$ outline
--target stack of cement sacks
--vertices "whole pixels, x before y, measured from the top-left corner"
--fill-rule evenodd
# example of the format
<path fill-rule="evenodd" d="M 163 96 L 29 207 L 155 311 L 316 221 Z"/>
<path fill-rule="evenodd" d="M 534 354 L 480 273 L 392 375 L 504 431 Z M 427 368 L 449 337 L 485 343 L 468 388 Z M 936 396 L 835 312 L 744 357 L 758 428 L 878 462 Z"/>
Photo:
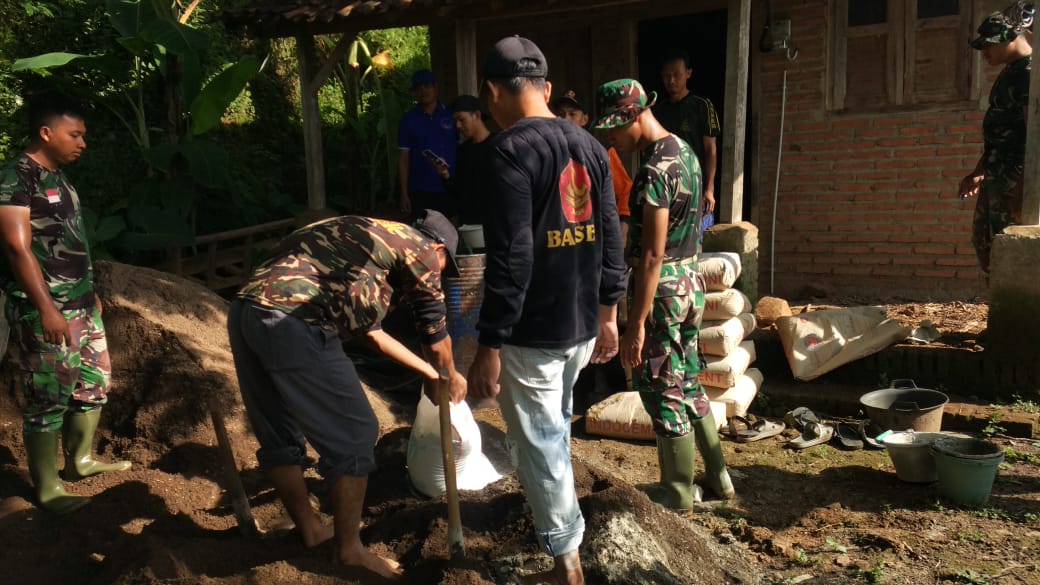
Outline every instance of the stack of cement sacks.
<path fill-rule="evenodd" d="M 700 269 L 706 285 L 705 311 L 699 337 L 700 349 L 707 364 L 698 377 L 712 403 L 726 403 L 726 416 L 744 416 L 764 380 L 760 371 L 749 367 L 756 359 L 754 342 L 746 338 L 754 331 L 756 324 L 751 303 L 744 293 L 732 287 L 741 272 L 740 255 L 733 253 L 722 252 L 700 254 Z"/>

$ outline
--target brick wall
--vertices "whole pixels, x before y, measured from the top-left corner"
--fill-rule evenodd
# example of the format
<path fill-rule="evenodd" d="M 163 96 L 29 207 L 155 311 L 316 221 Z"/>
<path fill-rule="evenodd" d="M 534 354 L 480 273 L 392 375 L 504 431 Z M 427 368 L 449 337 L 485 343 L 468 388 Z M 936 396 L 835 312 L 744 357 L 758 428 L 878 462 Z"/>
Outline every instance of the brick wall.
<path fill-rule="evenodd" d="M 756 192 L 753 220 L 761 228 L 761 281 L 763 295 L 769 291 L 771 226 L 783 71 L 788 70 L 787 102 L 775 243 L 775 281 L 777 294 L 796 297 L 806 284 L 824 284 L 837 292 L 906 297 L 919 300 L 969 298 L 984 289 L 969 235 L 975 200 L 961 200 L 956 193 L 959 180 L 974 167 L 982 151 L 981 126 L 985 98 L 997 72 L 982 64 L 981 100 L 940 108 L 878 112 L 829 112 L 826 106 L 829 82 L 827 52 L 829 34 L 827 2 L 818 0 L 773 0 L 774 18 L 789 18 L 800 56 L 792 63 L 776 52 L 757 56 L 753 74 L 757 147 L 754 167 Z M 969 63 L 951 63 L 951 67 L 969 67 Z M 855 56 L 850 56 L 849 67 L 855 67 Z"/>

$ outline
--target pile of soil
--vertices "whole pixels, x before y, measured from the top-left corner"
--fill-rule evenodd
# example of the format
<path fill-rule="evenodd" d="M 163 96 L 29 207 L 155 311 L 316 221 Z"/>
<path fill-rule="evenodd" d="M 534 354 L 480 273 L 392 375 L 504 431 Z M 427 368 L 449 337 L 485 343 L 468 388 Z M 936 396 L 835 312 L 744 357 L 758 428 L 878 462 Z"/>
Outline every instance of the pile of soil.
<path fill-rule="evenodd" d="M 104 410 L 97 445 L 101 459 L 128 458 L 135 465 L 129 472 L 103 475 L 66 485 L 70 492 L 93 497 L 92 505 L 59 519 L 34 508 L 21 438 L 21 396 L 16 369 L 8 361 L 0 371 L 0 534 L 5 584 L 205 584 L 300 583 L 304 585 L 382 582 L 369 575 L 353 573 L 332 562 L 331 544 L 307 550 L 289 529 L 281 504 L 254 464 L 257 445 L 242 414 L 226 332 L 226 301 L 196 284 L 161 272 L 109 263 L 97 263 L 97 276 L 114 368 L 110 403 Z M 445 502 L 421 497 L 411 490 L 403 462 L 416 395 L 368 392 L 382 429 L 376 454 L 381 468 L 370 477 L 362 538 L 374 550 L 400 559 L 409 571 L 407 582 L 445 585 L 517 583 L 516 575 L 546 569 L 551 561 L 538 550 L 522 491 L 512 476 L 463 497 L 462 512 L 468 560 L 451 564 L 447 558 Z M 720 536 L 717 523 L 681 517 L 653 506 L 642 493 L 601 466 L 575 461 L 576 484 L 588 526 L 582 553 L 591 584 L 761 583 L 764 575 L 745 545 Z M 221 479 L 220 461 L 208 409 L 212 405 L 222 412 L 251 508 L 266 538 L 258 540 L 243 539 Z M 485 449 L 503 466 L 502 427 L 483 423 Z M 325 510 L 325 486 L 313 470 L 307 470 L 307 484 Z"/>

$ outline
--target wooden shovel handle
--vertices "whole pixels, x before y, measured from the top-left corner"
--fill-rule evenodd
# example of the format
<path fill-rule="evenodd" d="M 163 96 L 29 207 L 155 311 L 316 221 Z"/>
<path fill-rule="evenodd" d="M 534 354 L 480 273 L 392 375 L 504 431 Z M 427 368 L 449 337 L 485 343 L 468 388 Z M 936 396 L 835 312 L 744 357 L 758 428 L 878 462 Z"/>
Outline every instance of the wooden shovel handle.
<path fill-rule="evenodd" d="M 439 410 L 440 433 L 447 503 L 448 507 L 448 534 L 449 554 L 451 559 L 465 558 L 465 548 L 462 531 L 453 442 L 453 433 L 450 414 L 450 379 L 448 371 L 441 369 L 437 390 L 437 398 Z"/>

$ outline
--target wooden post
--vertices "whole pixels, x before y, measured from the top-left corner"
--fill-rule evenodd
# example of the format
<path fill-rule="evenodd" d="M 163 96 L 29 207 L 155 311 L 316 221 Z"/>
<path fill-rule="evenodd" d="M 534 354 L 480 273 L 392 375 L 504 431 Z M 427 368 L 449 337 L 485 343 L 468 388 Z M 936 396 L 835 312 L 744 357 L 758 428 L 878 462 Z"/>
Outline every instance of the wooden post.
<path fill-rule="evenodd" d="M 721 180 L 720 223 L 736 223 L 742 221 L 744 168 L 744 152 L 746 131 L 749 63 L 751 0 L 729 0 L 728 15 L 726 76 L 725 81 L 723 136 L 723 148 L 720 158 Z"/>
<path fill-rule="evenodd" d="M 1022 225 L 1040 225 L 1040 74 L 1031 76 L 1027 109 L 1028 114 L 1026 140 L 1023 204 L 1021 217 Z"/>
<path fill-rule="evenodd" d="M 455 23 L 457 86 L 459 95 L 467 94 L 478 95 L 478 70 L 476 48 L 476 26 L 474 21 L 469 19 L 458 19 Z"/>
<path fill-rule="evenodd" d="M 312 82 L 316 76 L 316 55 L 313 37 L 304 35 L 296 36 L 299 68 L 307 180 L 308 210 L 320 210 L 326 207 L 325 180 L 321 129 L 321 121 L 316 88 Z"/>

